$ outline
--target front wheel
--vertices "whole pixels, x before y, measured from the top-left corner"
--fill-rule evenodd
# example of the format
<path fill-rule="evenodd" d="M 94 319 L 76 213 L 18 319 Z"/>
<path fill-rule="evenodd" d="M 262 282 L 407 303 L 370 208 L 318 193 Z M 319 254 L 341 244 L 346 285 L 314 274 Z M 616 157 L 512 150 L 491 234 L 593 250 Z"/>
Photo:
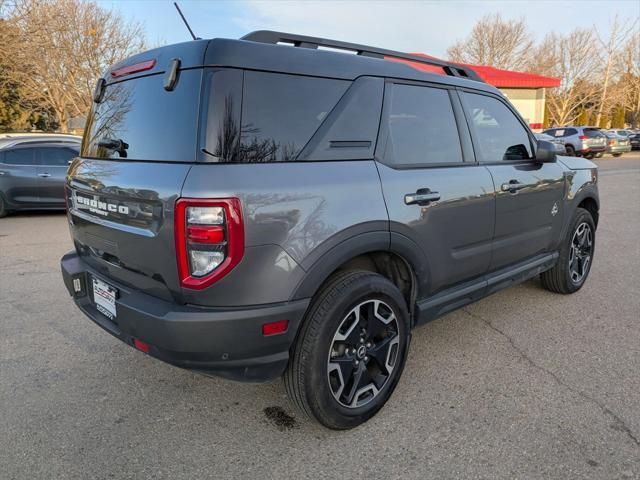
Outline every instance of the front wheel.
<path fill-rule="evenodd" d="M 409 342 L 409 317 L 405 300 L 396 286 L 383 276 L 371 272 L 358 271 L 336 274 L 315 296 L 295 344 L 289 366 L 284 379 L 289 396 L 303 413 L 331 429 L 349 429 L 361 424 L 376 414 L 389 398 L 397 384 L 404 366 Z"/>
<path fill-rule="evenodd" d="M 541 274 L 541 279 L 543 287 L 553 292 L 565 294 L 573 293 L 581 288 L 588 277 L 593 259 L 595 247 L 595 224 L 589 211 L 581 208 L 577 208 L 570 227 L 560 249 L 560 254 L 557 264 L 551 269 Z"/>

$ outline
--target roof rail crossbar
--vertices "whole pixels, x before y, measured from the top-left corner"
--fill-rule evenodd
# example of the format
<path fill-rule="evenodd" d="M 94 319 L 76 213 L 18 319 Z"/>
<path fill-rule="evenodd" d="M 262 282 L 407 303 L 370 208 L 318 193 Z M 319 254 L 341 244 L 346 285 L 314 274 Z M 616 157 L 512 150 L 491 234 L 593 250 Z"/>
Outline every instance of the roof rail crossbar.
<path fill-rule="evenodd" d="M 447 75 L 471 79 L 477 81 L 484 82 L 473 69 L 465 66 L 433 58 L 424 57 L 400 52 L 341 41 L 266 30 L 258 30 L 245 35 L 240 39 L 261 43 L 289 45 L 302 48 L 316 49 L 323 47 L 351 52 L 361 56 L 383 59 L 387 57 L 441 67 Z"/>

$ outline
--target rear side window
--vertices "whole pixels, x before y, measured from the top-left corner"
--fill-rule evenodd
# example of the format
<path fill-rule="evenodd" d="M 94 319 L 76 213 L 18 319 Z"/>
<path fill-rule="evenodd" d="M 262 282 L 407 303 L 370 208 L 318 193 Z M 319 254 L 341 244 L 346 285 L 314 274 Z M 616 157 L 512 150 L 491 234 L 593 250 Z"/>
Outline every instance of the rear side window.
<path fill-rule="evenodd" d="M 23 148 L 21 149 L 9 150 L 4 152 L 4 156 L 3 163 L 13 165 L 35 165 L 34 150 L 33 148 Z"/>
<path fill-rule="evenodd" d="M 163 74 L 141 77 L 110 84 L 106 87 L 102 101 L 98 104 L 94 103 L 86 125 L 82 151 L 84 157 L 155 161 L 194 161 L 196 154 L 197 120 L 199 108 L 201 69 L 180 71 L 174 91 L 166 91 L 163 87 Z"/>
<path fill-rule="evenodd" d="M 40 156 L 39 159 L 39 165 L 54 166 L 67 166 L 72 159 L 78 155 L 78 152 L 72 149 L 60 147 L 58 148 L 54 147 L 38 148 Z"/>
<path fill-rule="evenodd" d="M 448 91 L 444 89 L 410 85 L 394 84 L 392 92 L 388 100 L 388 114 L 386 118 L 386 136 L 384 148 L 384 162 L 389 165 L 417 165 L 462 162 L 462 154 L 457 127 Z"/>
<path fill-rule="evenodd" d="M 484 95 L 466 93 L 464 96 L 466 101 L 468 111 L 471 117 L 471 121 L 476 134 L 476 140 L 479 146 L 481 159 L 488 162 L 504 160 L 508 161 L 528 159 L 532 159 L 532 151 L 528 132 L 509 108 L 497 99 Z"/>
<path fill-rule="evenodd" d="M 241 119 L 241 134 L 238 161 L 242 163 L 257 162 L 279 162 L 296 160 L 297 156 L 316 131 L 350 85 L 349 81 L 271 73 L 245 71 Z"/>

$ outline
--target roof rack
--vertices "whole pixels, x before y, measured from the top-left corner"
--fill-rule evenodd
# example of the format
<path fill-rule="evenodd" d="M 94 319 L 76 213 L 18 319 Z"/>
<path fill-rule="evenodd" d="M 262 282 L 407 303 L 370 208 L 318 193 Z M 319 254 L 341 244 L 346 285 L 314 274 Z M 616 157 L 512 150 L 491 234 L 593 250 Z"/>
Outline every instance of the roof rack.
<path fill-rule="evenodd" d="M 441 67 L 446 75 L 465 78 L 477 81 L 484 82 L 475 71 L 468 67 L 433 58 L 423 57 L 400 52 L 335 40 L 300 35 L 266 30 L 258 30 L 245 35 L 240 39 L 255 42 L 273 44 L 286 44 L 302 48 L 317 49 L 321 47 L 352 52 L 361 56 L 382 59 L 387 57 Z"/>

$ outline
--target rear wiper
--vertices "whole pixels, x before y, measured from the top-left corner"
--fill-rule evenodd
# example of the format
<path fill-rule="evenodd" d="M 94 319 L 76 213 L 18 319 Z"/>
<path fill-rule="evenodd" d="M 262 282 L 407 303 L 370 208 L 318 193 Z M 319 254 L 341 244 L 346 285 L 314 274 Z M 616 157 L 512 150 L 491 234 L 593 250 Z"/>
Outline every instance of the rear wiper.
<path fill-rule="evenodd" d="M 117 152 L 121 158 L 127 158 L 127 153 L 126 151 L 130 146 L 121 139 L 110 139 L 106 138 L 108 139 L 103 139 L 98 142 L 98 147 L 103 147 L 109 150 L 112 150 Z"/>

